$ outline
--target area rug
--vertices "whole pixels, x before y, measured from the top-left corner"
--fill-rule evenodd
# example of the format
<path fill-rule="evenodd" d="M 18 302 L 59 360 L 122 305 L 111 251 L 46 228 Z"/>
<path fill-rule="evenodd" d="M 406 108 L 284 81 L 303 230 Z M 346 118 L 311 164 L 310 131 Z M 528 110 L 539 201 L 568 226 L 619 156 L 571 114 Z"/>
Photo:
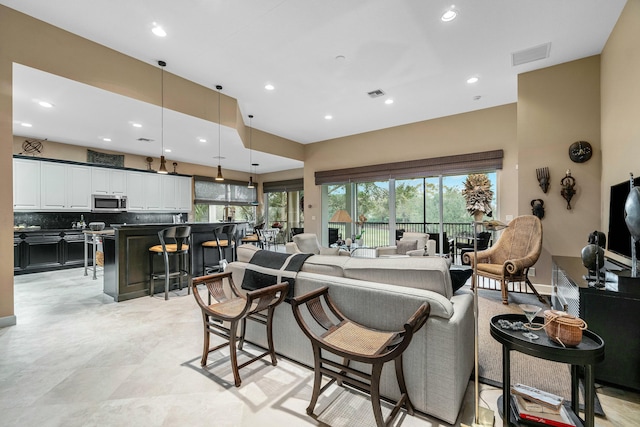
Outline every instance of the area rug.
<path fill-rule="evenodd" d="M 480 382 L 496 387 L 502 388 L 502 346 L 491 336 L 489 324 L 492 317 L 499 314 L 514 313 L 522 313 L 517 304 L 525 303 L 543 306 L 543 310 L 550 308 L 540 303 L 534 294 L 509 293 L 509 305 L 502 304 L 501 292 L 479 289 L 479 373 Z M 564 397 L 568 402 L 571 397 L 571 386 L 570 365 L 541 359 L 514 351 L 511 351 L 511 380 L 512 384 L 520 383 L 529 385 Z M 596 395 L 595 409 L 597 415 L 604 415 Z M 544 330 L 539 332 L 544 334 Z"/>

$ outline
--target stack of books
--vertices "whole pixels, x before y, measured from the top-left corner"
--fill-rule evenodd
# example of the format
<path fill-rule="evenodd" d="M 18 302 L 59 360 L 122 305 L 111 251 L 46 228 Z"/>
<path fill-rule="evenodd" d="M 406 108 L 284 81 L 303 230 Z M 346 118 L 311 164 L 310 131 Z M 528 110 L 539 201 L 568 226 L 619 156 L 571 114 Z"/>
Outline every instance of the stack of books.
<path fill-rule="evenodd" d="M 560 396 L 529 386 L 521 384 L 517 384 L 511 387 L 512 401 L 512 405 L 520 423 L 533 426 L 575 427 L 577 426 L 563 404 L 564 398 Z"/>

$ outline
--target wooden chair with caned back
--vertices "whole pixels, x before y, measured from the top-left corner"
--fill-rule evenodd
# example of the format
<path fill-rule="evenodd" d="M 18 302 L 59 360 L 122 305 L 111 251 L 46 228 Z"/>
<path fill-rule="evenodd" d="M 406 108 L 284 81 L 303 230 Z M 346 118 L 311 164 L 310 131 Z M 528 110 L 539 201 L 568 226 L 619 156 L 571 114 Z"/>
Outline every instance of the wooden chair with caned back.
<path fill-rule="evenodd" d="M 413 336 L 425 323 L 430 313 L 430 305 L 425 301 L 404 325 L 404 329 L 399 331 L 382 331 L 369 328 L 346 318 L 338 309 L 330 297 L 327 286 L 291 299 L 292 309 L 297 322 L 304 333 L 311 341 L 314 359 L 314 382 L 311 400 L 307 410 L 308 415 L 312 415 L 320 393 L 328 388 L 334 382 L 350 384 L 370 392 L 374 415 L 378 427 L 390 425 L 403 406 L 411 416 L 415 412 L 408 394 L 403 372 L 402 355 L 410 343 Z M 394 360 L 396 376 L 401 395 L 387 419 L 383 419 L 380 402 L 380 379 L 384 363 Z M 350 366 L 351 361 L 358 362 L 371 365 L 371 373 L 365 372 Z M 343 358 L 343 362 L 339 363 L 333 358 L 323 357 L 323 351 Z M 328 376 L 331 380 L 321 388 L 322 375 Z"/>
<path fill-rule="evenodd" d="M 543 233 L 541 222 L 538 217 L 531 215 L 523 215 L 513 219 L 503 231 L 495 244 L 488 249 L 477 252 L 477 275 L 495 280 L 500 286 L 503 304 L 508 304 L 508 284 L 514 282 L 524 282 L 536 295 L 541 302 L 547 302 L 533 286 L 528 277 L 529 268 L 536 263 L 541 253 Z M 473 268 L 476 261 L 474 252 L 469 252 L 463 255 Z M 472 281 L 472 288 L 477 285 L 477 279 L 474 274 Z"/>
<path fill-rule="evenodd" d="M 229 345 L 230 349 L 230 357 L 235 386 L 239 387 L 242 383 L 239 373 L 240 369 L 268 355 L 274 367 L 277 363 L 272 335 L 272 320 L 275 307 L 282 302 L 287 294 L 288 283 L 281 283 L 250 291 L 244 294 L 239 291 L 233 281 L 231 272 L 225 272 L 195 278 L 192 280 L 193 294 L 196 301 L 202 312 L 204 335 L 203 352 L 201 360 L 201 367 L 206 365 L 209 353 Z M 268 350 L 238 366 L 236 344 L 238 349 L 242 350 L 247 319 L 266 325 Z M 227 340 L 224 344 L 209 348 L 210 334 L 214 334 Z M 197 287 L 204 283 L 208 295 L 209 303 L 205 303 Z M 242 328 L 238 340 L 238 326 Z M 225 288 L 225 280 L 229 286 Z"/>

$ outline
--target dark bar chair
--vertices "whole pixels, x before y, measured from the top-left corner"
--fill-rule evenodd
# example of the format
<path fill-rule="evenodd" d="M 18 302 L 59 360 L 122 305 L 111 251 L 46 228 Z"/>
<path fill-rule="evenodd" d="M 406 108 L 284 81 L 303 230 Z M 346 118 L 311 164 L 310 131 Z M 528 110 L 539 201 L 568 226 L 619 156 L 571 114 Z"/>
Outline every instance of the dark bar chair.
<path fill-rule="evenodd" d="M 328 287 L 324 287 L 292 299 L 291 304 L 296 321 L 312 344 L 314 359 L 314 385 L 310 404 L 307 409 L 307 414 L 312 415 L 319 395 L 336 381 L 350 384 L 370 392 L 376 424 L 380 427 L 390 425 L 402 406 L 413 416 L 414 410 L 408 394 L 403 373 L 402 354 L 409 345 L 413 336 L 425 323 L 430 313 L 430 305 L 425 301 L 404 325 L 404 330 L 387 332 L 372 329 L 349 320 L 338 310 L 328 293 Z M 382 416 L 379 387 L 383 364 L 390 360 L 394 360 L 396 376 L 401 396 L 385 421 Z M 350 367 L 351 360 L 372 365 L 371 374 Z M 343 363 L 323 357 L 323 351 L 342 357 Z M 321 389 L 322 375 L 328 376 L 331 380 Z M 301 306 L 306 306 L 305 314 L 301 311 Z M 329 309 L 330 314 L 326 312 L 325 307 Z M 353 377 L 359 377 L 368 383 Z"/>
<path fill-rule="evenodd" d="M 232 261 L 234 254 L 236 224 L 221 224 L 214 227 L 213 230 L 214 240 L 206 241 L 201 244 L 202 248 L 202 258 L 203 272 L 205 275 L 215 272 L 221 272 L 225 270 L 227 265 L 226 252 L 227 249 L 231 248 L 232 254 Z M 207 265 L 206 260 L 206 254 L 211 249 L 217 249 L 218 255 L 218 265 Z"/>
<path fill-rule="evenodd" d="M 169 283 L 172 278 L 178 278 L 178 284 L 180 289 L 182 289 L 182 281 L 185 277 L 189 286 L 188 282 L 191 276 L 190 269 L 190 244 L 191 226 L 174 226 L 162 230 L 157 233 L 160 241 L 160 245 L 155 245 L 149 248 L 150 296 L 153 297 L 155 290 L 155 280 L 163 279 L 165 282 L 165 300 L 168 300 Z M 154 258 L 162 255 L 164 263 L 164 271 L 161 273 L 154 272 Z M 170 258 L 176 257 L 178 263 L 177 270 L 171 271 Z"/>

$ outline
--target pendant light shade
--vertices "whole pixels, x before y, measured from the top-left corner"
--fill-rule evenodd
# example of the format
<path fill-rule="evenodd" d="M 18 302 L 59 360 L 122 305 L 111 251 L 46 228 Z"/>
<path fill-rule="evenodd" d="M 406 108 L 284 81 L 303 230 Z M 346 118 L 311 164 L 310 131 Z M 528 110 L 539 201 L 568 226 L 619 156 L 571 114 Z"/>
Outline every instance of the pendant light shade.
<path fill-rule="evenodd" d="M 216 89 L 218 90 L 218 121 L 219 127 L 218 150 L 218 158 L 217 175 L 215 179 L 217 181 L 223 181 L 224 179 L 222 174 L 221 163 L 220 165 L 221 159 L 221 95 L 222 85 L 216 85 Z"/>
<path fill-rule="evenodd" d="M 160 167 L 158 173 L 165 174 L 169 173 L 166 168 L 166 161 L 164 155 L 163 156 L 164 150 L 164 68 L 166 65 L 165 61 L 159 60 L 158 64 L 161 68 L 161 146 Z"/>
<path fill-rule="evenodd" d="M 252 159 L 252 121 L 253 115 L 248 115 L 248 116 L 250 120 L 250 176 L 248 184 L 248 188 L 253 189 L 251 188 L 256 188 L 255 187 L 251 173 L 251 167 L 253 166 Z"/>

